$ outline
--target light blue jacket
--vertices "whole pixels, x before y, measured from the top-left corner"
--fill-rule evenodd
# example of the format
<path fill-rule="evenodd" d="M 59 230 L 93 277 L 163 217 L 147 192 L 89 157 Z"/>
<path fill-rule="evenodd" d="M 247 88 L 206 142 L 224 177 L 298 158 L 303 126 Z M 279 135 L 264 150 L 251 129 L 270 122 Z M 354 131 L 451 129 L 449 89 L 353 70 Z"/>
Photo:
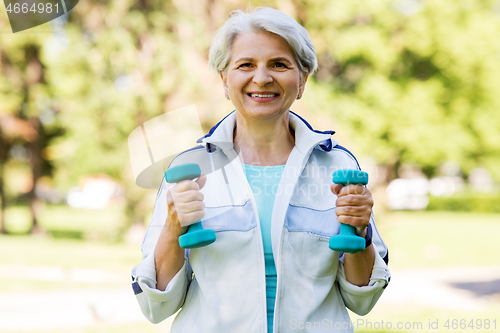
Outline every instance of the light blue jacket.
<path fill-rule="evenodd" d="M 208 246 L 187 251 L 184 266 L 170 282 L 165 291 L 157 291 L 154 258 L 154 248 L 167 215 L 166 193 L 170 185 L 163 182 L 158 194 L 152 219 L 142 245 L 143 261 L 132 269 L 133 287 L 143 313 L 152 323 L 157 323 L 178 312 L 171 329 L 172 333 L 206 332 L 215 333 L 237 332 L 262 333 L 267 332 L 265 270 L 263 246 L 257 210 L 251 189 L 247 181 L 239 159 L 233 148 L 233 132 L 237 116 L 232 112 L 210 130 L 209 134 L 199 140 L 200 145 L 179 155 L 170 166 L 189 162 L 199 163 L 203 170 L 210 170 L 204 189 L 205 217 L 202 221 L 203 227 L 216 230 L 217 240 Z M 277 274 L 277 289 L 274 319 L 274 332 L 353 332 L 346 307 L 363 316 L 372 309 L 390 280 L 390 274 L 386 264 L 388 251 L 378 232 L 372 215 L 373 241 L 376 251 L 376 257 L 369 285 L 360 288 L 346 281 L 343 266 L 343 256 L 328 248 L 329 237 L 340 232 L 335 212 L 336 197 L 329 189 L 333 172 L 337 169 L 360 169 L 356 159 L 344 148 L 331 139 L 332 132 L 316 132 L 304 119 L 290 111 L 290 126 L 295 130 L 295 145 L 287 161 L 275 200 L 271 225 L 272 246 Z"/>

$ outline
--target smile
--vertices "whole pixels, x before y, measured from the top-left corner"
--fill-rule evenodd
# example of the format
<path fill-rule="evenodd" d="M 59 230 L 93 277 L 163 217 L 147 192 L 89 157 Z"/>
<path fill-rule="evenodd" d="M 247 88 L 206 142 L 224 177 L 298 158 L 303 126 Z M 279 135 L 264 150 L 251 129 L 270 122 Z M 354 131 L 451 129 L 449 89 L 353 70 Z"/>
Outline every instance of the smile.
<path fill-rule="evenodd" d="M 252 94 L 248 94 L 252 97 L 267 98 L 274 97 L 277 95 L 275 94 L 258 94 L 250 93 Z"/>

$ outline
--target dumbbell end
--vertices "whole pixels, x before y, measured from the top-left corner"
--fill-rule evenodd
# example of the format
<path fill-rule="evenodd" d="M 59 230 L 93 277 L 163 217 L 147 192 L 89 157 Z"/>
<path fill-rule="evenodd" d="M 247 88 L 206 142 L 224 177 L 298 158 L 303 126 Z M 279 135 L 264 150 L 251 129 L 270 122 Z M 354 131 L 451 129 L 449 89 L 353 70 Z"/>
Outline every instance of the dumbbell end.
<path fill-rule="evenodd" d="M 352 254 L 358 252 L 365 250 L 365 239 L 357 236 L 347 235 L 339 235 L 334 236 L 330 237 L 329 246 L 332 250 L 339 252 L 343 252 Z"/>
<path fill-rule="evenodd" d="M 174 167 L 172 167 L 165 171 L 165 178 L 166 182 L 171 183 L 175 183 L 179 182 L 183 180 L 191 180 L 196 178 L 201 175 L 201 170 L 198 164 L 191 163 L 189 164 L 185 164 Z"/>
<path fill-rule="evenodd" d="M 342 170 L 337 170 L 333 173 L 332 177 L 332 181 L 337 184 L 339 184 L 343 186 L 351 184 L 364 185 L 368 184 L 368 174 L 365 172 L 360 170 L 346 169 L 340 169 Z"/>
<path fill-rule="evenodd" d="M 216 235 L 213 229 L 203 229 L 201 226 L 201 222 L 191 225 L 188 230 L 185 234 L 179 237 L 179 244 L 181 248 L 197 248 L 201 247 L 206 246 L 212 243 L 216 240 Z"/>

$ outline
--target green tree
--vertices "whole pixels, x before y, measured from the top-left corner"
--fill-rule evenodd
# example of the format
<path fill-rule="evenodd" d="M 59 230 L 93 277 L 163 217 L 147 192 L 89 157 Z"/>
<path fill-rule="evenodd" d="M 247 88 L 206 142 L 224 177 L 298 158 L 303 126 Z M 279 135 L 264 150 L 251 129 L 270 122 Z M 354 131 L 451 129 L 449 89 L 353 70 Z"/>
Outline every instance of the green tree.
<path fill-rule="evenodd" d="M 208 100 L 202 78 L 208 74 L 207 57 L 211 31 L 207 30 L 213 20 L 208 1 L 196 10 L 180 2 L 164 1 L 144 1 L 134 2 L 112 1 L 97 1 L 92 3 L 83 1 L 70 13 L 63 35 L 54 35 L 45 48 L 44 58 L 48 65 L 47 74 L 55 85 L 62 110 L 60 115 L 68 134 L 55 141 L 50 148 L 51 158 L 58 167 L 59 172 L 56 178 L 59 184 L 74 183 L 83 175 L 105 173 L 121 183 L 125 189 L 126 203 L 125 213 L 127 220 L 123 225 L 123 232 L 133 223 L 142 223 L 152 203 L 146 192 L 133 183 L 128 153 L 127 140 L 131 131 L 144 122 L 170 110 L 191 104 L 204 104 Z"/>
<path fill-rule="evenodd" d="M 0 125 L 0 165 L 5 166 L 12 145 L 23 145 L 32 151 L 32 156 L 43 157 L 30 164 L 34 180 L 55 166 L 54 178 L 58 187 L 67 188 L 77 183 L 82 175 L 107 174 L 124 186 L 127 199 L 125 228 L 132 223 L 143 221 L 151 203 L 145 192 L 133 183 L 128 157 L 127 137 L 140 124 L 165 112 L 191 104 L 197 104 L 205 129 L 233 108 L 224 100 L 220 80 L 207 69 L 207 55 L 213 32 L 223 24 L 231 10 L 248 8 L 247 1 L 137 1 L 80 1 L 64 21 L 58 20 L 53 34 L 0 35 L 0 114 L 24 121 L 38 136 L 32 143 L 20 133 L 8 136 Z M 500 140 L 500 98 L 496 85 L 500 78 L 499 47 L 500 20 L 493 0 L 460 1 L 378 0 L 369 1 L 311 0 L 254 1 L 251 6 L 270 5 L 289 13 L 308 29 L 316 46 L 320 69 L 316 76 L 309 79 L 305 100 L 317 118 L 325 114 L 335 120 L 338 134 L 348 136 L 360 150 L 391 170 L 388 181 L 396 176 L 399 164 L 417 163 L 430 177 L 440 164 L 454 159 L 466 173 L 475 166 L 486 166 L 499 180 Z M 42 121 L 46 109 L 56 115 L 54 123 L 47 124 Z M 7 30 L 6 21 L 0 18 L 0 29 Z M 3 189 L 0 171 L 0 195 Z"/>
<path fill-rule="evenodd" d="M 500 81 L 500 24 L 497 1 L 484 0 L 468 1 L 439 0 L 431 1 L 406 0 L 396 1 L 383 0 L 371 1 L 306 1 L 294 1 L 296 11 L 316 43 L 320 66 L 312 91 L 319 97 L 313 99 L 312 108 L 328 112 L 338 121 L 339 129 L 347 131 L 364 153 L 373 156 L 378 163 L 388 165 L 391 178 L 396 177 L 398 166 L 403 163 L 418 164 L 428 176 L 433 175 L 439 165 L 448 160 L 456 161 L 465 173 L 477 166 L 487 167 L 499 180 L 500 138 L 500 98 L 496 82 Z"/>
<path fill-rule="evenodd" d="M 42 158 L 42 152 L 53 137 L 61 134 L 60 128 L 53 121 L 48 119 L 57 110 L 57 106 L 53 100 L 53 92 L 50 82 L 46 79 L 44 71 L 45 65 L 39 56 L 46 34 L 20 35 L 0 34 L 0 41 L 0 105 L 0 175 L 1 225 L 0 229 L 1 233 L 6 233 L 4 212 L 8 202 L 5 191 L 5 182 L 6 166 L 13 148 L 18 148 L 25 152 L 26 160 L 30 170 L 32 187 L 24 198 L 30 209 L 32 217 L 32 227 L 30 231 L 39 231 L 36 212 L 37 200 L 35 193 L 36 183 L 42 175 L 51 175 L 52 165 Z M 5 20 L 0 17 L 0 30 L 7 28 Z"/>

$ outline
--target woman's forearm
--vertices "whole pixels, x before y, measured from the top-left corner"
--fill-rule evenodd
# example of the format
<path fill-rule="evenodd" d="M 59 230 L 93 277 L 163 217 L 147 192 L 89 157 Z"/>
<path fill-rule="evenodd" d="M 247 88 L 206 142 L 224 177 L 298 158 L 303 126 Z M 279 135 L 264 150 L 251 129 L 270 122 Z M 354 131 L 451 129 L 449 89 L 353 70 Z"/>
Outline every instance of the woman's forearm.
<path fill-rule="evenodd" d="M 155 257 L 156 277 L 157 283 L 156 288 L 159 290 L 164 291 L 167 285 L 183 266 L 184 262 L 184 250 L 179 245 L 178 240 L 178 236 L 170 231 L 169 231 L 167 224 L 162 230 L 155 249 Z"/>
<path fill-rule="evenodd" d="M 347 281 L 357 286 L 367 286 L 369 282 L 374 264 L 375 258 L 375 251 L 372 244 L 364 250 L 360 252 L 352 254 L 345 253 L 344 262 L 344 270 Z"/>
<path fill-rule="evenodd" d="M 155 258 L 156 278 L 157 282 L 156 289 L 164 291 L 168 284 L 179 271 L 182 267 L 184 263 L 184 256 L 185 250 L 179 246 L 178 238 L 187 231 L 187 227 L 182 227 L 180 218 L 187 225 L 200 220 L 204 217 L 204 210 L 203 195 L 200 191 L 205 184 L 207 179 L 205 175 L 201 175 L 196 181 L 188 180 L 181 181 L 167 192 L 167 196 L 168 214 L 163 228 L 161 232 L 155 248 Z"/>

